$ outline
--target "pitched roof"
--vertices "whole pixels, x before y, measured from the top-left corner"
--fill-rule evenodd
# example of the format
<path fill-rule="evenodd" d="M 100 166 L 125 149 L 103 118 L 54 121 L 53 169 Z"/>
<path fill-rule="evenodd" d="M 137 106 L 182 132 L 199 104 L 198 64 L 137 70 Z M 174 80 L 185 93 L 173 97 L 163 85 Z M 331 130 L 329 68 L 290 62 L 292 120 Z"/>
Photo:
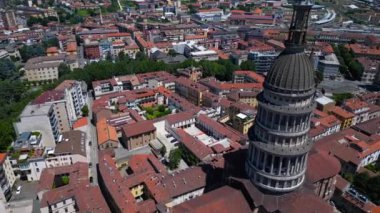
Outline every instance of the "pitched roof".
<path fill-rule="evenodd" d="M 88 124 L 87 117 L 83 117 L 79 119 L 73 124 L 73 129 L 76 129 L 87 125 Z"/>
<path fill-rule="evenodd" d="M 140 121 L 140 122 L 123 125 L 122 130 L 123 131 L 125 136 L 127 137 L 131 137 L 154 131 L 156 130 L 156 129 L 153 124 L 153 121 L 149 120 L 143 120 L 145 121 Z"/>
<path fill-rule="evenodd" d="M 2 164 L 5 160 L 7 156 L 7 153 L 0 153 L 0 164 Z"/>
<path fill-rule="evenodd" d="M 222 187 L 207 193 L 201 196 L 178 205 L 173 208 L 173 213 L 181 213 L 190 212 L 194 213 L 213 212 L 223 213 L 236 212 L 251 212 L 250 207 L 242 192 L 229 186 L 224 186 Z"/>
<path fill-rule="evenodd" d="M 326 152 L 321 151 L 319 152 L 310 153 L 307 163 L 308 163 L 307 168 L 307 175 L 308 179 L 314 183 L 315 182 L 335 176 L 339 174 L 341 167 L 340 162 L 334 157 L 330 155 Z"/>
<path fill-rule="evenodd" d="M 118 138 L 116 130 L 116 128 L 108 124 L 106 119 L 102 119 L 98 121 L 96 125 L 97 130 L 98 142 L 99 145 L 103 144 L 109 141 L 113 141 L 118 142 Z"/>

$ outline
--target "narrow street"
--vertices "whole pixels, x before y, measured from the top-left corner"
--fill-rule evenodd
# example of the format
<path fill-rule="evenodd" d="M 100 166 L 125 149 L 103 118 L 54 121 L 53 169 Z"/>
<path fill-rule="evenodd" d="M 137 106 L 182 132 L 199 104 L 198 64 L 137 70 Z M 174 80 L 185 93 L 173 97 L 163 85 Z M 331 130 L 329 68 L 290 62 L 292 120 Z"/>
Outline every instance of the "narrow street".
<path fill-rule="evenodd" d="M 96 127 L 91 123 L 92 117 L 92 108 L 93 98 L 91 93 L 89 93 L 88 97 L 87 102 L 89 109 L 88 124 L 87 129 L 88 129 L 87 133 L 89 137 L 91 142 L 90 149 L 90 161 L 92 165 L 91 164 L 90 172 L 93 179 L 93 185 L 98 185 L 97 171 L 98 157 L 98 152 L 97 143 L 98 145 L 97 138 Z"/>

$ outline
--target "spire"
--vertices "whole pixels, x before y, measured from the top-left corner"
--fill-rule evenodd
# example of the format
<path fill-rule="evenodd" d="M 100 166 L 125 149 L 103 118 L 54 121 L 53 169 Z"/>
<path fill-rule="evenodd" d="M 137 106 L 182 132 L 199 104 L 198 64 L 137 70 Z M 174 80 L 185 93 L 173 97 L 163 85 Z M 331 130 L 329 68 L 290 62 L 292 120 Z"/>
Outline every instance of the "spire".
<path fill-rule="evenodd" d="M 313 3 L 309 0 L 296 0 L 294 4 L 293 5 L 293 13 L 291 22 L 289 30 L 288 38 L 285 44 L 287 48 L 287 50 L 292 50 L 292 52 L 302 52 L 304 48 L 304 46 L 306 42 L 306 38 L 308 22 L 309 14 L 313 6 Z"/>

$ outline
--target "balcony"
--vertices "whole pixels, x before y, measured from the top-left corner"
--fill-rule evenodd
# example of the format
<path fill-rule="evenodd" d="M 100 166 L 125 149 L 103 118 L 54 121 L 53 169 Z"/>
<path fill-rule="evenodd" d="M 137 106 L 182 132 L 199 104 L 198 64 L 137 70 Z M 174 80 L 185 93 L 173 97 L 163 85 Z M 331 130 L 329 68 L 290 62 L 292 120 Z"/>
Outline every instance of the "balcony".
<path fill-rule="evenodd" d="M 23 163 L 19 164 L 19 167 L 21 171 L 25 171 L 30 169 L 30 164 L 28 163 Z"/>

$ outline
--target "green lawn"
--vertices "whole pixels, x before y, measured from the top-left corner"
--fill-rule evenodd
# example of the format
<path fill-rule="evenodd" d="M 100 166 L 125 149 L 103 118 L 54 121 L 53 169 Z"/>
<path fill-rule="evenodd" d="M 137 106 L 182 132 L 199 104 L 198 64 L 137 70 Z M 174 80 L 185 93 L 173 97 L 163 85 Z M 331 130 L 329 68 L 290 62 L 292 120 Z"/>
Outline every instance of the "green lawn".
<path fill-rule="evenodd" d="M 163 105 L 156 105 L 158 106 L 150 107 L 146 107 L 144 108 L 146 112 L 145 117 L 149 120 L 150 120 L 161 117 L 167 115 L 171 113 L 170 109 L 167 108 Z"/>

